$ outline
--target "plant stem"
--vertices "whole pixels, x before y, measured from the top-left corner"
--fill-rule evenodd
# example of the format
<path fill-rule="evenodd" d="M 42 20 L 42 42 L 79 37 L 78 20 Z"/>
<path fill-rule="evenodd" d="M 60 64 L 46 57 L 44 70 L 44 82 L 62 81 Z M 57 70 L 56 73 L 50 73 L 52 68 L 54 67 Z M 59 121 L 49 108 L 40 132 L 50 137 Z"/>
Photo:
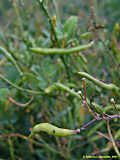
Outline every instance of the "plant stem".
<path fill-rule="evenodd" d="M 37 0 L 40 5 L 42 8 L 49 21 L 49 22 L 51 29 L 52 32 L 54 36 L 54 40 L 57 44 L 59 46 L 58 40 L 55 28 L 54 27 L 52 20 L 46 6 L 44 5 L 44 1 L 42 0 Z"/>
<path fill-rule="evenodd" d="M 24 89 L 24 88 L 18 86 L 10 81 L 1 74 L 0 73 L 0 78 L 4 81 L 6 82 L 17 89 L 23 91 L 23 92 L 27 92 L 31 94 L 40 95 L 46 95 L 44 92 L 36 91 L 28 89 Z"/>
<path fill-rule="evenodd" d="M 9 138 L 8 136 L 8 141 L 10 153 L 11 159 L 14 160 L 16 159 L 14 154 L 14 150 L 13 143 L 10 136 Z"/>
<path fill-rule="evenodd" d="M 120 156 L 120 153 L 116 145 L 113 137 L 111 131 L 109 123 L 109 120 L 107 120 L 107 125 L 108 133 L 112 143 L 114 149 L 117 155 Z"/>
<path fill-rule="evenodd" d="M 1 53 L 13 64 L 16 68 L 20 75 L 23 75 L 23 73 L 18 65 L 18 63 L 16 61 L 8 51 L 0 46 L 0 53 Z"/>

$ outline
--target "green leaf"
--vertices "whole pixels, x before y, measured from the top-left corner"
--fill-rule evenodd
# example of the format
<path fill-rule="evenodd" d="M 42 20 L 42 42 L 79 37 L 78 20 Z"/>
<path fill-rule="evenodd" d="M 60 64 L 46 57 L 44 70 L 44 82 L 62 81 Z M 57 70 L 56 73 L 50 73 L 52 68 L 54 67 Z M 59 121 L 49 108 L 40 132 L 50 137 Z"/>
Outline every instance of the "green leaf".
<path fill-rule="evenodd" d="M 42 67 L 36 66 L 38 65 L 33 65 L 31 69 L 36 75 L 36 77 L 39 81 L 39 83 L 37 83 L 38 85 L 41 89 L 45 89 L 48 85 L 48 84 L 47 80 L 42 70 Z M 35 85 L 34 84 L 34 86 L 35 86 Z"/>
<path fill-rule="evenodd" d="M 39 84 L 41 81 L 37 76 L 31 73 L 26 72 L 25 74 L 24 72 L 24 75 L 28 84 L 30 84 L 30 86 L 33 87 L 31 88 L 35 90 L 40 89 Z"/>
<path fill-rule="evenodd" d="M 50 78 L 54 77 L 53 76 L 56 72 L 56 65 L 52 63 L 51 59 L 49 58 L 45 58 L 42 64 L 42 69 L 45 75 L 47 72 L 47 77 Z"/>
<path fill-rule="evenodd" d="M 6 65 L 5 68 L 6 78 L 7 78 L 14 83 L 18 82 L 20 80 L 20 76 L 15 67 L 14 66 L 10 66 Z"/>
<path fill-rule="evenodd" d="M 61 24 L 59 23 L 57 23 L 56 26 L 55 30 L 56 30 L 57 35 L 58 39 L 63 39 L 64 37 L 64 30 Z"/>
<path fill-rule="evenodd" d="M 64 32 L 66 35 L 68 39 L 73 37 L 75 33 L 77 27 L 78 19 L 76 16 L 72 16 L 69 18 L 68 19 L 65 23 L 64 26 Z"/>

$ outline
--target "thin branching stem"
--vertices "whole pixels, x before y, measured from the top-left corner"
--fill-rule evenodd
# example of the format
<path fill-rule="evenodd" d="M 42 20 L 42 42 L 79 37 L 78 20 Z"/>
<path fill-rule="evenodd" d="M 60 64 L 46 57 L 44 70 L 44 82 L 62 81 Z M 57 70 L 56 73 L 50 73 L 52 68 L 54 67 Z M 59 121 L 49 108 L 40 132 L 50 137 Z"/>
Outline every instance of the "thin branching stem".
<path fill-rule="evenodd" d="M 26 89 L 18 86 L 10 81 L 1 74 L 0 73 L 0 78 L 4 81 L 6 82 L 15 88 L 21 91 L 31 93 L 29 94 L 42 95 L 46 95 L 44 92 L 31 90 L 30 89 Z"/>
<path fill-rule="evenodd" d="M 16 68 L 20 75 L 23 75 L 23 72 L 22 72 L 20 67 L 19 67 L 18 63 L 10 53 L 4 48 L 0 46 L 0 53 L 1 53 L 13 64 Z"/>

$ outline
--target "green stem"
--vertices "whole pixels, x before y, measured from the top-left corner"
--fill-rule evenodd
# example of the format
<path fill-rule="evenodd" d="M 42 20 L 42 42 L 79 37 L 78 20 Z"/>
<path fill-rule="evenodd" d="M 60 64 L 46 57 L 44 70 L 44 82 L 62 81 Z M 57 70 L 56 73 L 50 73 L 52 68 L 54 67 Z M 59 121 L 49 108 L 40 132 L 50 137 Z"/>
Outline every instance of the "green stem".
<path fill-rule="evenodd" d="M 0 73 L 0 78 L 4 81 L 6 82 L 17 89 L 21 91 L 31 93 L 29 94 L 41 95 L 45 95 L 45 93 L 43 92 L 37 91 L 26 89 L 23 88 L 18 86 L 7 79 L 1 74 Z"/>
<path fill-rule="evenodd" d="M 120 156 L 120 153 L 115 143 L 115 141 L 112 135 L 109 123 L 109 119 L 107 122 L 107 127 L 109 136 L 112 143 L 114 149 L 117 155 Z"/>
<path fill-rule="evenodd" d="M 2 53 L 14 66 L 15 64 L 15 66 L 17 70 L 20 74 L 21 75 L 23 75 L 23 73 L 18 65 L 16 61 L 9 52 L 0 46 L 0 53 Z"/>
<path fill-rule="evenodd" d="M 42 8 L 49 21 L 52 33 L 54 34 L 55 41 L 59 47 L 58 39 L 57 36 L 56 31 L 52 22 L 52 20 L 46 6 L 44 4 L 44 0 L 37 0 L 40 5 Z"/>
<path fill-rule="evenodd" d="M 11 159 L 14 160 L 16 159 L 14 153 L 14 148 L 13 143 L 10 137 L 8 137 L 9 150 L 10 150 Z"/>
<path fill-rule="evenodd" d="M 101 88 L 108 90 L 114 91 L 115 93 L 120 94 L 119 91 L 120 91 L 119 86 L 118 88 L 115 84 L 109 83 L 111 84 L 107 84 L 103 82 L 101 82 L 101 81 L 97 79 L 85 72 L 78 72 L 78 73 L 81 77 L 85 77 L 87 79 L 91 81 L 95 84 Z"/>
<path fill-rule="evenodd" d="M 67 55 L 78 52 L 86 50 L 91 47 L 93 46 L 94 42 L 93 41 L 91 42 L 90 43 L 86 45 L 82 45 L 72 48 L 65 48 L 67 49 L 59 48 L 31 48 L 30 50 L 33 52 L 38 53 L 44 55 Z"/>

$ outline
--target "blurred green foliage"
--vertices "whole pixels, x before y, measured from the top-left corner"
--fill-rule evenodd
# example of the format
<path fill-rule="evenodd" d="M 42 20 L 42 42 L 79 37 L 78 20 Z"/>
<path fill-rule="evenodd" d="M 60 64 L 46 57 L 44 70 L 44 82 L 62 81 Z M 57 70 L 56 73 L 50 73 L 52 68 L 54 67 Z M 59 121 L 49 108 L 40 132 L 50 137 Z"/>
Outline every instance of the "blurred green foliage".
<path fill-rule="evenodd" d="M 2 0 L 0 3 L 0 45 L 8 51 L 15 60 L 17 64 L 23 72 L 23 76 L 21 76 L 13 64 L 0 52 L 0 73 L 6 77 L 10 82 L 24 89 L 28 89 L 36 92 L 32 93 L 23 91 L 16 88 L 1 79 L 0 80 L 0 158 L 6 160 L 35 160 L 39 159 L 46 160 L 60 160 L 58 159 L 73 160 L 82 159 L 82 156 L 98 152 L 103 152 L 99 155 L 116 155 L 110 141 L 106 137 L 108 134 L 106 123 L 105 121 L 98 121 L 93 125 L 88 128 L 77 135 L 65 138 L 54 137 L 42 132 L 40 135 L 36 135 L 34 139 L 30 140 L 27 137 L 30 133 L 31 128 L 36 124 L 42 122 L 49 122 L 59 127 L 64 128 L 75 129 L 80 127 L 92 119 L 92 115 L 82 107 L 82 103 L 78 98 L 74 97 L 63 91 L 57 90 L 50 95 L 45 93 L 44 90 L 56 82 L 59 82 L 72 89 L 76 92 L 81 91 L 83 92 L 82 79 L 75 73 L 82 71 L 87 72 L 91 75 L 107 83 L 113 83 L 119 87 L 120 87 L 120 62 L 119 58 L 120 50 L 119 38 L 120 32 L 119 24 L 117 30 L 115 26 L 120 23 L 120 0 L 96 0 L 92 1 L 88 0 L 84 1 L 82 0 L 50 1 L 48 0 L 44 1 L 46 6 L 48 6 L 48 10 L 52 20 L 53 20 L 60 48 L 66 48 L 75 47 L 79 45 L 86 44 L 91 40 L 95 40 L 94 47 L 83 52 L 74 54 L 61 56 L 57 55 L 45 56 L 33 53 L 30 51 L 30 47 L 52 48 L 57 48 L 52 30 L 48 19 L 39 5 L 36 0 Z M 109 114 L 115 114 L 114 108 L 111 104 L 110 99 L 113 97 L 119 108 L 120 101 L 119 96 L 113 92 L 102 89 L 95 85 L 91 82 L 87 80 L 87 97 L 89 100 L 92 96 L 95 103 L 96 103 Z M 118 118 L 110 121 L 110 124 L 115 141 L 119 144 L 120 132 L 120 121 Z M 33 102 L 25 107 L 19 105 L 24 104 L 33 96 L 34 96 Z M 20 104 L 17 105 L 7 97 L 11 97 Z M 82 34 L 90 32 L 87 37 Z M 101 24 L 106 27 L 100 27 Z M 91 5 L 94 8 L 91 10 Z M 37 90 L 40 94 L 37 94 Z"/>

